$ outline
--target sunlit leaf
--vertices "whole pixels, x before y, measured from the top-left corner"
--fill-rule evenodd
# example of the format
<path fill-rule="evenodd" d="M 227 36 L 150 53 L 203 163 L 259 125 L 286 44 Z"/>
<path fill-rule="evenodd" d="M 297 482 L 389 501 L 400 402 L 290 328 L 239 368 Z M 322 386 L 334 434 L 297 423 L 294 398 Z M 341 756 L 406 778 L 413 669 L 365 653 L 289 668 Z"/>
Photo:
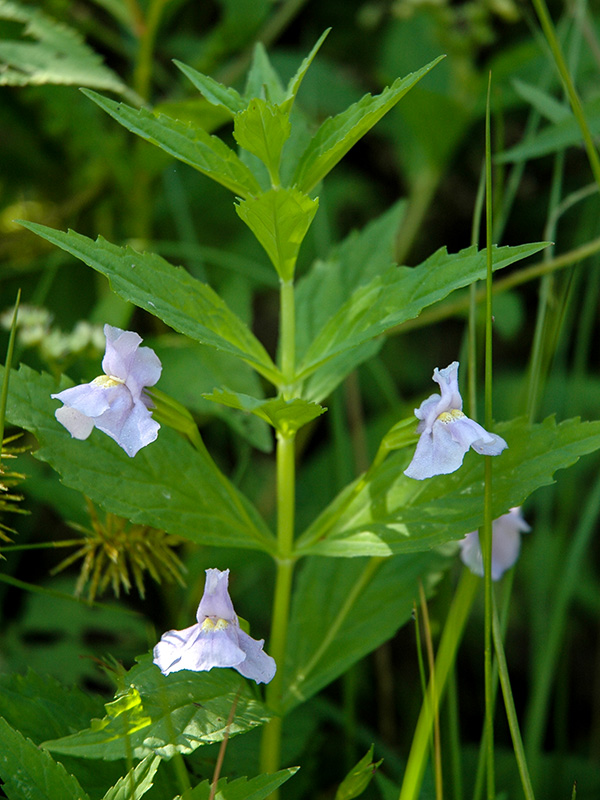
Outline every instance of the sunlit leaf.
<path fill-rule="evenodd" d="M 199 746 L 221 741 L 228 731 L 231 737 L 267 722 L 269 715 L 262 703 L 254 699 L 249 684 L 236 671 L 229 669 L 214 669 L 208 672 L 194 672 L 183 670 L 164 677 L 149 655 L 139 659 L 139 663 L 130 670 L 124 678 L 125 686 L 115 699 L 106 705 L 107 715 L 102 719 L 93 721 L 90 728 L 63 738 L 44 742 L 43 747 L 50 752 L 86 758 L 111 760 L 126 757 L 129 751 L 136 759 L 155 754 L 165 758 L 171 757 L 177 752 L 184 754 L 191 753 Z M 236 711 L 231 724 L 227 724 L 231 709 L 237 697 Z"/>
<path fill-rule="evenodd" d="M 291 126 L 288 114 L 284 113 L 279 107 L 260 98 L 253 98 L 245 109 L 236 115 L 234 121 L 234 137 L 240 146 L 257 157 L 267 168 L 272 179 L 277 177 L 283 147 L 291 132 Z"/>
<path fill-rule="evenodd" d="M 266 421 L 278 431 L 287 436 L 291 435 L 306 424 L 324 413 L 326 409 L 317 404 L 298 398 L 287 401 L 282 398 L 271 398 L 263 400 L 225 389 L 219 388 L 212 393 L 203 395 L 206 399 L 253 414 Z"/>
<path fill-rule="evenodd" d="M 307 71 L 329 33 L 331 29 L 327 28 L 319 38 L 307 56 L 303 60 L 295 74 L 289 80 L 286 93 L 285 98 L 281 104 L 282 109 L 288 113 L 290 112 L 301 84 Z"/>
<path fill-rule="evenodd" d="M 161 761 L 160 757 L 157 756 L 153 758 L 148 756 L 121 778 L 104 796 L 103 800 L 139 800 L 153 785 L 153 779 Z"/>
<path fill-rule="evenodd" d="M 298 767 L 292 767 L 273 774 L 263 774 L 249 779 L 244 777 L 229 781 L 224 778 L 218 781 L 216 793 L 217 800 L 263 800 L 268 797 L 297 771 Z M 174 800 L 208 800 L 211 796 L 211 784 L 207 779 Z"/>
<path fill-rule="evenodd" d="M 227 110 L 232 115 L 243 110 L 247 104 L 237 91 L 234 88 L 225 86 L 214 79 L 177 60 L 174 60 L 175 65 L 182 71 L 209 102 Z"/>

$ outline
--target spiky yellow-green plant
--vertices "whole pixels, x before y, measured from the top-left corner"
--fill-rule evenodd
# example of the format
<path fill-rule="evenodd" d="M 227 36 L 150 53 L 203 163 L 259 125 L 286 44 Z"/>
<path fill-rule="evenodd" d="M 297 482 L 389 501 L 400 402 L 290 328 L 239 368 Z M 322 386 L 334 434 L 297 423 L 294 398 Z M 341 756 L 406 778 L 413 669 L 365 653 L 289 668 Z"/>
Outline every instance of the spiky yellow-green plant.
<path fill-rule="evenodd" d="M 28 513 L 23 509 L 16 505 L 23 499 L 22 495 L 14 493 L 11 489 L 25 479 L 24 475 L 9 469 L 4 462 L 16 458 L 16 454 L 23 451 L 26 448 L 13 448 L 6 446 L 11 442 L 18 438 L 19 434 L 14 436 L 8 437 L 2 441 L 2 446 L 0 456 L 0 539 L 8 542 L 12 541 L 9 535 L 16 532 L 2 521 L 2 517 L 6 512 L 13 513 Z"/>
<path fill-rule="evenodd" d="M 145 597 L 144 573 L 148 572 L 156 582 L 176 580 L 180 585 L 185 585 L 183 578 L 184 566 L 173 549 L 182 542 L 179 538 L 145 525 L 134 524 L 112 513 L 107 513 L 101 520 L 96 509 L 90 500 L 86 498 L 91 527 L 87 528 L 72 522 L 69 526 L 82 533 L 79 549 L 59 564 L 52 572 L 56 574 L 77 561 L 82 560 L 81 570 L 75 589 L 75 595 L 80 596 L 89 582 L 88 597 L 92 602 L 98 594 L 102 594 L 110 584 L 115 595 L 119 598 L 121 587 L 128 593 L 134 583 L 141 597 Z"/>

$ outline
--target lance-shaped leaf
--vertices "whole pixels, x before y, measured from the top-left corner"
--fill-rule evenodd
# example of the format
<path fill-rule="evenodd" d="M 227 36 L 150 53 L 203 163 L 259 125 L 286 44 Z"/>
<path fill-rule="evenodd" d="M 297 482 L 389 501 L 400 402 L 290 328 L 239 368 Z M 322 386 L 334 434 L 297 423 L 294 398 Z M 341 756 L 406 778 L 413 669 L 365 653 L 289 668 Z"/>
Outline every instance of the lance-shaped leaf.
<path fill-rule="evenodd" d="M 101 58 L 86 44 L 78 32 L 63 23 L 59 23 L 39 10 L 20 3 L 0 0 L 0 19 L 24 24 L 22 40 L 11 40 L 5 31 L 0 44 L 0 85 L 29 85 L 52 84 L 86 86 L 123 93 L 126 88 L 118 75 L 104 65 Z"/>
<path fill-rule="evenodd" d="M 269 552 L 274 549 L 274 538 L 257 511 L 218 469 L 206 452 L 200 454 L 183 437 L 162 426 L 157 440 L 130 459 L 108 436 L 94 430 L 87 441 L 74 441 L 53 416 L 58 403 L 49 394 L 68 385 L 64 380 L 59 388 L 51 376 L 38 373 L 23 365 L 19 371 L 11 373 L 11 387 L 6 416 L 11 423 L 34 433 L 41 446 L 34 454 L 38 458 L 49 463 L 61 476 L 65 484 L 82 492 L 103 508 L 132 521 L 164 530 L 198 543 L 261 549 Z M 4 374 L 0 367 L 0 380 Z"/>
<path fill-rule="evenodd" d="M 303 60 L 295 74 L 289 80 L 284 100 L 280 104 L 282 110 L 289 114 L 291 110 L 301 84 L 308 69 L 329 33 L 332 28 L 327 28 L 319 38 L 309 53 Z"/>
<path fill-rule="evenodd" d="M 209 134 L 202 128 L 189 125 L 164 115 L 156 116 L 145 109 L 135 109 L 123 103 L 118 103 L 89 90 L 83 90 L 85 94 L 127 129 L 159 147 L 177 159 L 188 164 L 243 198 L 260 192 L 260 187 L 253 175 L 234 152 L 219 138 Z"/>
<path fill-rule="evenodd" d="M 268 797 L 297 771 L 299 767 L 293 767 L 271 774 L 262 774 L 250 779 L 244 777 L 231 781 L 223 778 L 218 781 L 215 797 L 219 800 L 263 800 Z M 174 800 L 210 800 L 212 783 L 206 780 L 191 789 L 186 791 Z"/>
<path fill-rule="evenodd" d="M 9 725 L 4 719 L 0 718 L 0 777 L 4 783 L 3 788 L 10 800 L 47 800 L 53 798 L 64 800 L 88 800 L 88 796 L 74 776 L 70 775 L 61 763 L 55 762 L 48 753 L 41 750 L 30 740 Z"/>
<path fill-rule="evenodd" d="M 154 757 L 148 756 L 121 778 L 104 796 L 103 800 L 139 800 L 153 785 L 153 779 L 161 761 L 159 756 Z"/>
<path fill-rule="evenodd" d="M 295 189 L 284 189 L 278 188 L 242 201 L 235 206 L 239 216 L 252 231 L 265 250 L 282 280 L 292 280 L 300 247 L 318 208 L 318 199 L 312 199 Z"/>
<path fill-rule="evenodd" d="M 174 60 L 175 65 L 182 71 L 209 102 L 229 111 L 233 115 L 245 109 L 247 104 L 237 91 L 231 87 L 227 87 L 209 76 L 204 74 L 181 62 Z"/>
<path fill-rule="evenodd" d="M 90 728 L 72 735 L 43 743 L 42 747 L 51 752 L 84 758 L 112 760 L 126 757 L 131 752 L 136 759 L 155 754 L 169 759 L 177 752 L 188 755 L 201 745 L 221 741 L 229 730 L 230 737 L 247 731 L 267 721 L 270 716 L 261 703 L 253 698 L 249 685 L 237 672 L 227 669 L 214 669 L 208 672 L 192 672 L 186 669 L 164 677 L 149 655 L 141 658 L 125 677 L 125 687 L 112 702 L 106 704 L 107 715 L 101 720 L 93 720 Z M 229 713 L 238 698 L 233 720 L 228 727 Z"/>
<path fill-rule="evenodd" d="M 311 557 L 302 561 L 294 592 L 289 634 L 294 647 L 289 649 L 284 672 L 283 706 L 286 712 L 303 702 L 343 674 L 355 663 L 389 639 L 410 619 L 420 579 L 428 595 L 432 593 L 443 571 L 450 560 L 434 550 L 383 559 L 349 559 L 341 570 L 334 559 Z"/>
<path fill-rule="evenodd" d="M 466 286 L 485 276 L 486 264 L 486 250 L 477 251 L 475 247 L 470 247 L 455 254 L 448 254 L 445 248 L 441 248 L 418 267 L 392 267 L 357 289 L 346 303 L 326 323 L 309 348 L 297 370 L 297 376 L 303 378 L 308 376 L 329 359 L 346 350 L 356 347 L 395 326 L 418 315 L 422 309 L 440 300 L 456 289 Z M 493 247 L 493 270 L 500 269 L 537 252 L 546 247 L 546 243 L 536 243 L 510 247 Z"/>
<path fill-rule="evenodd" d="M 100 237 L 95 241 L 73 231 L 63 232 L 36 223 L 22 222 L 23 226 L 78 258 L 92 268 L 108 277 L 112 288 L 118 295 L 161 319 L 172 328 L 203 344 L 222 350 L 245 360 L 264 376 L 275 383 L 279 382 L 278 371 L 264 348 L 248 328 L 228 307 L 212 288 L 194 278 L 181 267 L 174 267 L 158 255 L 138 252 L 128 246 L 122 247 L 113 244 Z"/>
<path fill-rule="evenodd" d="M 468 453 L 462 466 L 452 474 L 416 482 L 402 474 L 414 452 L 409 447 L 393 454 L 381 464 L 345 489 L 297 541 L 297 552 L 333 556 L 386 555 L 424 550 L 464 536 L 482 525 L 484 501 L 484 458 L 472 452 Z M 553 482 L 554 471 L 573 465 L 580 456 L 600 449 L 600 421 L 586 422 L 572 419 L 557 425 L 553 417 L 539 424 L 530 424 L 521 419 L 499 425 L 493 430 L 507 440 L 508 448 L 493 462 L 493 480 L 492 517 L 497 518 L 513 507 L 521 505 L 534 490 Z"/>
<path fill-rule="evenodd" d="M 334 117 L 324 121 L 306 149 L 297 166 L 292 183 L 308 194 L 331 170 L 356 143 L 362 137 L 425 75 L 444 57 L 440 56 L 418 71 L 398 79 L 377 96 L 365 95 L 362 99 Z"/>
<path fill-rule="evenodd" d="M 267 399 L 260 399 L 221 388 L 215 390 L 210 394 L 202 395 L 208 400 L 253 414 L 264 420 L 285 436 L 291 436 L 300 428 L 325 412 L 326 408 L 314 403 L 298 398 L 287 400 L 280 397 Z"/>
<path fill-rule="evenodd" d="M 240 146 L 257 157 L 268 169 L 272 182 L 276 182 L 283 147 L 291 132 L 291 126 L 288 115 L 277 106 L 260 98 L 253 98 L 244 110 L 236 114 L 234 122 L 234 137 Z"/>

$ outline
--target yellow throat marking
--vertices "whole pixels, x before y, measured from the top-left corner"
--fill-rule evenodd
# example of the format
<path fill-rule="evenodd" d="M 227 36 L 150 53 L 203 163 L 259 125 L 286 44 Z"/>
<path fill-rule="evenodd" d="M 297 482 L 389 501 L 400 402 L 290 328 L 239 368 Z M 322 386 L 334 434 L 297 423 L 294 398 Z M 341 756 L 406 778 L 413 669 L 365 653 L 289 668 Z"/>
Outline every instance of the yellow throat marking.
<path fill-rule="evenodd" d="M 119 385 L 124 384 L 124 381 L 114 376 L 108 375 L 100 375 L 92 381 L 92 384 L 98 386 L 102 388 L 112 388 Z"/>
<path fill-rule="evenodd" d="M 215 620 L 209 617 L 207 617 L 201 625 L 201 630 L 206 632 L 215 631 L 219 631 L 224 630 L 229 627 L 229 623 L 226 619 L 219 618 Z"/>
<path fill-rule="evenodd" d="M 447 424 L 454 422 L 459 419 L 467 417 L 461 410 L 457 409 L 451 409 L 453 410 L 443 412 L 438 416 L 437 421 Z"/>

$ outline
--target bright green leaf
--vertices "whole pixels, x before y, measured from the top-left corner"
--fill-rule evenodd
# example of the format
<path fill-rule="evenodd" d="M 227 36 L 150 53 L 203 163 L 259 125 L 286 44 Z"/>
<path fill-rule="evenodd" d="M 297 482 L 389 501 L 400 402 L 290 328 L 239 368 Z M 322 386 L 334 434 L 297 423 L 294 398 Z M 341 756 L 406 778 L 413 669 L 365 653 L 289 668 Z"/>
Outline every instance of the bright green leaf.
<path fill-rule="evenodd" d="M 415 481 L 402 474 L 412 457 L 413 450 L 403 449 L 387 458 L 383 463 L 345 489 L 297 541 L 297 552 L 333 556 L 387 555 L 425 550 L 459 538 L 483 525 L 484 458 L 470 451 L 460 469 L 450 475 L 438 476 L 422 481 Z M 574 418 L 558 425 L 552 417 L 539 424 L 529 424 L 522 419 L 497 425 L 494 429 L 508 442 L 508 449 L 493 461 L 493 483 L 492 515 L 495 519 L 521 503 L 536 489 L 552 483 L 554 471 L 573 465 L 580 456 L 600 449 L 600 422 L 581 422 Z"/>
<path fill-rule="evenodd" d="M 7 0 L 0 0 L 0 19 L 24 24 L 22 40 L 12 40 L 5 35 L 0 42 L 0 85 L 57 84 L 93 87 L 123 93 L 126 88 L 118 75 L 104 65 L 101 58 L 86 44 L 78 32 L 63 23 L 59 23 L 36 8 Z"/>
<path fill-rule="evenodd" d="M 284 189 L 278 188 L 242 201 L 236 205 L 236 212 L 252 231 L 265 250 L 282 280 L 288 281 L 293 278 L 298 252 L 318 207 L 318 199 L 312 199 L 295 189 Z"/>
<path fill-rule="evenodd" d="M 139 800 L 153 785 L 153 779 L 161 760 L 159 756 L 153 758 L 148 756 L 121 778 L 105 795 L 103 800 Z M 132 785 L 134 788 L 132 793 Z"/>
<path fill-rule="evenodd" d="M 237 409 L 254 414 L 269 423 L 278 431 L 287 436 L 294 434 L 297 430 L 327 411 L 322 406 L 297 398 L 286 400 L 280 397 L 263 400 L 222 388 L 216 389 L 212 393 L 203 395 L 207 399 Z"/>
<path fill-rule="evenodd" d="M 291 126 L 288 115 L 277 106 L 260 98 L 253 98 L 245 109 L 236 115 L 234 121 L 234 137 L 240 146 L 257 157 L 268 169 L 272 183 L 278 183 L 278 173 L 282 149 L 291 132 Z"/>
<path fill-rule="evenodd" d="M 282 109 L 289 114 L 291 110 L 301 84 L 307 71 L 329 33 L 332 28 L 327 28 L 319 38 L 307 56 L 303 60 L 296 72 L 289 81 L 284 101 L 280 105 Z"/>
<path fill-rule="evenodd" d="M 177 60 L 174 60 L 175 65 L 182 71 L 209 102 L 227 110 L 233 115 L 243 110 L 246 106 L 246 102 L 234 88 L 225 86 L 209 76 L 201 73 L 189 66 Z"/>
<path fill-rule="evenodd" d="M 301 190 L 308 193 L 322 180 L 354 145 L 361 138 L 423 77 L 444 57 L 440 56 L 421 69 L 403 78 L 399 78 L 390 86 L 374 97 L 369 94 L 335 117 L 327 119 L 320 127 L 301 158 L 294 175 L 293 182 Z"/>
<path fill-rule="evenodd" d="M 34 456 L 51 464 L 65 484 L 82 492 L 103 508 L 136 523 L 150 525 L 198 543 L 266 550 L 273 550 L 273 537 L 258 513 L 247 499 L 227 480 L 207 454 L 198 453 L 182 436 L 162 426 L 157 440 L 143 449 L 133 458 L 129 458 L 113 440 L 96 429 L 86 441 L 75 441 L 53 416 L 59 403 L 49 395 L 67 386 L 64 380 L 59 388 L 49 375 L 39 374 L 22 364 L 20 371 L 11 373 L 11 392 L 8 400 L 7 419 L 12 423 L 34 433 L 40 445 Z"/>
<path fill-rule="evenodd" d="M 109 278 L 112 288 L 118 295 L 158 317 L 174 329 L 203 344 L 222 350 L 245 360 L 271 381 L 278 382 L 278 371 L 264 348 L 243 322 L 233 313 L 211 287 L 195 279 L 181 267 L 174 267 L 158 255 L 138 252 L 128 246 L 120 247 L 109 242 L 100 237 L 95 241 L 73 231 L 63 232 L 36 223 L 22 222 L 25 227 L 78 258 L 86 264 Z"/>
<path fill-rule="evenodd" d="M 373 761 L 373 754 L 374 746 L 372 745 L 365 755 L 346 776 L 340 785 L 336 793 L 335 800 L 352 800 L 362 794 L 369 784 L 377 769 L 383 761 L 382 759 L 375 763 Z"/>
<path fill-rule="evenodd" d="M 252 174 L 235 153 L 218 137 L 208 134 L 204 129 L 185 124 L 171 117 L 161 115 L 157 116 L 145 109 L 135 109 L 123 103 L 118 103 L 89 90 L 83 90 L 86 95 L 127 129 L 159 147 L 177 159 L 188 164 L 243 198 L 260 192 L 260 187 Z"/>
<path fill-rule="evenodd" d="M 4 719 L 0 718 L 0 776 L 4 782 L 2 787 L 9 800 L 47 800 L 51 798 L 63 800 L 88 800 L 88 797 L 75 778 L 66 771 L 62 764 L 55 762 L 49 754 L 39 749 L 35 744 L 9 725 Z"/>
<path fill-rule="evenodd" d="M 218 781 L 215 800 L 263 800 L 271 795 L 274 791 L 291 777 L 299 768 L 293 767 L 271 774 L 262 774 L 250 779 L 243 777 L 229 782 L 224 778 Z M 209 800 L 211 793 L 211 784 L 207 779 L 174 800 Z"/>
<path fill-rule="evenodd" d="M 253 698 L 251 687 L 236 671 L 229 669 L 216 669 L 206 672 L 183 670 L 164 677 L 149 655 L 139 659 L 139 663 L 126 674 L 124 688 L 112 702 L 106 704 L 107 715 L 101 720 L 93 720 L 90 728 L 69 736 L 45 742 L 42 746 L 50 752 L 86 758 L 112 760 L 126 757 L 129 751 L 136 759 L 155 754 L 168 759 L 177 752 L 188 755 L 201 745 L 221 741 L 229 728 L 229 736 L 247 731 L 267 721 L 270 716 L 261 703 Z M 226 725 L 232 707 L 237 698 L 236 712 L 230 726 Z"/>
<path fill-rule="evenodd" d="M 280 104 L 285 98 L 285 92 L 279 76 L 273 67 L 264 46 L 261 42 L 257 42 L 254 48 L 252 62 L 247 77 L 245 92 L 245 97 L 248 101 L 254 98 L 263 98 L 274 104 Z"/>
<path fill-rule="evenodd" d="M 357 289 L 346 303 L 328 320 L 312 343 L 297 370 L 298 377 L 305 378 L 331 357 L 364 343 L 391 328 L 418 315 L 422 309 L 442 299 L 451 292 L 484 277 L 486 268 L 486 250 L 477 251 L 475 247 L 470 247 L 455 254 L 448 254 L 445 248 L 441 248 L 418 267 L 392 267 Z M 494 247 L 493 252 L 493 270 L 500 269 L 539 251 L 547 246 L 544 242 L 510 247 Z"/>

